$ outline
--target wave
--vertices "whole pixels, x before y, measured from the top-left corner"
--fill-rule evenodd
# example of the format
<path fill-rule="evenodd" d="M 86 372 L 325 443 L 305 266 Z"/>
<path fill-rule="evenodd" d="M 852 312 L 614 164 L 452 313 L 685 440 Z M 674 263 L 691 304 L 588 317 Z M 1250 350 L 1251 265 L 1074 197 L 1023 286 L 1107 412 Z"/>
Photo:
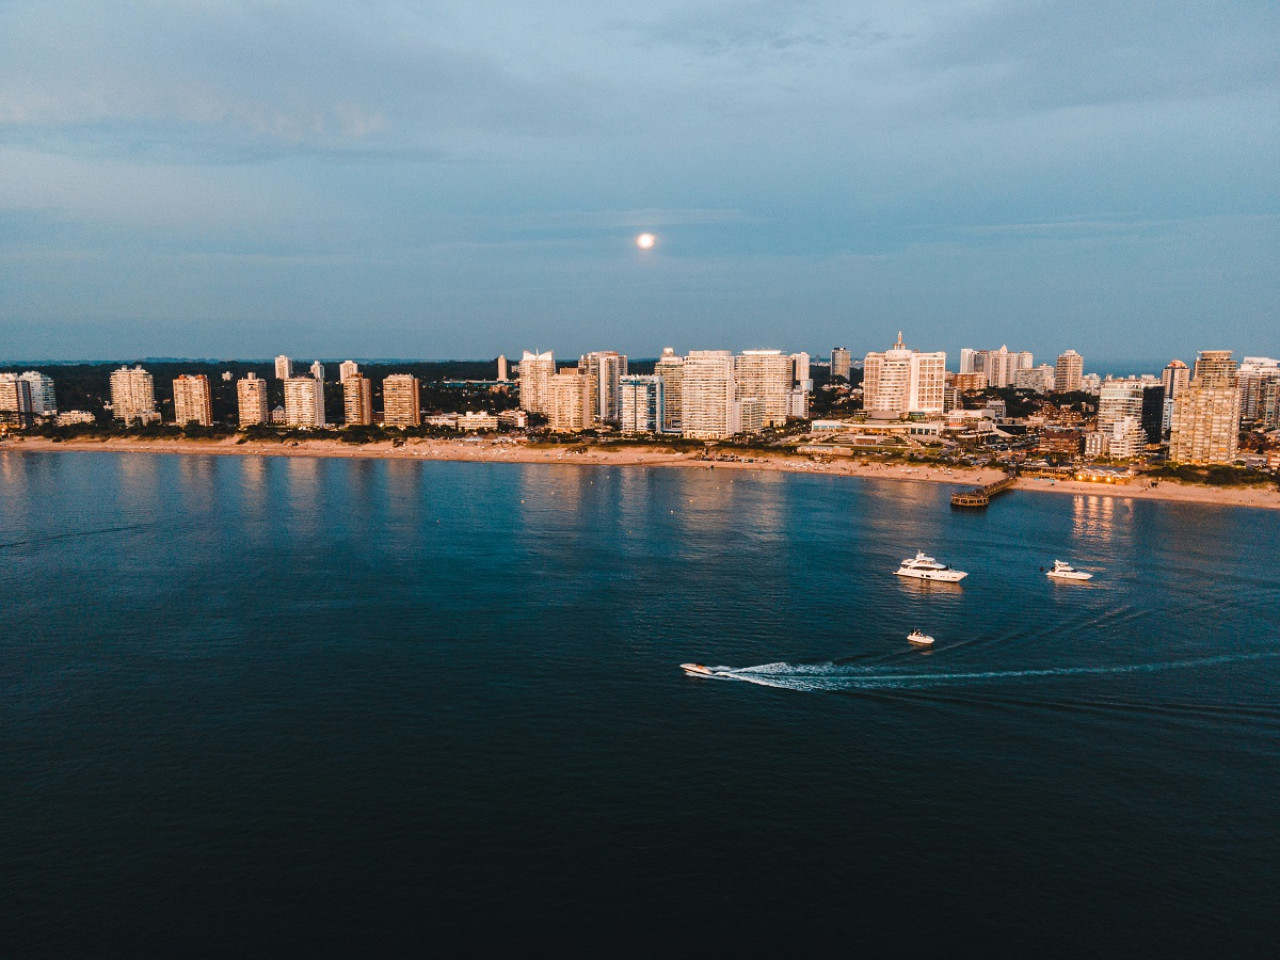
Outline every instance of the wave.
<path fill-rule="evenodd" d="M 922 690 L 951 685 L 1000 683 L 1040 678 L 1141 673 L 1200 668 L 1280 657 L 1280 650 L 1241 654 L 1231 654 L 1185 660 L 1098 666 L 1076 666 L 1015 670 L 989 670 L 958 672 L 905 672 L 882 666 L 843 664 L 832 662 L 805 664 L 778 662 L 740 668 L 721 666 L 712 668 L 717 678 L 747 682 L 772 687 L 802 691 L 913 690 Z"/>

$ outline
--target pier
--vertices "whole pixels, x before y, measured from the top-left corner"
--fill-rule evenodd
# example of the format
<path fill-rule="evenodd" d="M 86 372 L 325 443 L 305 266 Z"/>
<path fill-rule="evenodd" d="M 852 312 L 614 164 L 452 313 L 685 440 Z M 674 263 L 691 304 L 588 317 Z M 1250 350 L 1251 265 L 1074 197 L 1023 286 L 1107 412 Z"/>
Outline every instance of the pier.
<path fill-rule="evenodd" d="M 951 507 L 956 508 L 986 508 L 993 497 L 1013 487 L 1017 479 L 1017 475 L 1012 473 L 1002 479 L 982 487 L 955 494 L 951 497 Z"/>

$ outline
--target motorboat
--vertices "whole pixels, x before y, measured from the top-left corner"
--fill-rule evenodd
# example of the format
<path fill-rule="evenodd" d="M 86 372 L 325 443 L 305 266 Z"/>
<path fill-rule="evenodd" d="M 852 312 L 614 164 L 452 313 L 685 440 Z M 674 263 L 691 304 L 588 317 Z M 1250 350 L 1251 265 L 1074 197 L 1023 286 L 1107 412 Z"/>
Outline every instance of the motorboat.
<path fill-rule="evenodd" d="M 710 668 L 704 665 L 695 663 L 684 663 L 679 666 L 683 670 L 690 676 L 699 676 L 712 677 L 716 675 Z"/>
<path fill-rule="evenodd" d="M 930 646 L 936 641 L 933 637 L 925 634 L 917 628 L 911 632 L 907 637 L 908 642 L 914 645 L 921 646 Z"/>
<path fill-rule="evenodd" d="M 953 583 L 960 581 L 968 575 L 966 572 L 956 570 L 919 551 L 915 558 L 904 559 L 895 574 L 900 576 L 923 580 Z"/>
<path fill-rule="evenodd" d="M 1092 579 L 1092 574 L 1075 569 L 1070 563 L 1055 559 L 1053 568 L 1046 572 L 1046 576 L 1054 579 L 1084 581 Z"/>

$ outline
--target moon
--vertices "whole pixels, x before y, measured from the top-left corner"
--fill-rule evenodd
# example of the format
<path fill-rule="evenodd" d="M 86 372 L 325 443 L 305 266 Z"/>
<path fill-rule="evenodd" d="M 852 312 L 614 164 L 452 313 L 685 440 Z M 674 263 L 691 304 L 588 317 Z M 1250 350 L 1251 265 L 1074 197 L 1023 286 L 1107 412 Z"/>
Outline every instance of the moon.
<path fill-rule="evenodd" d="M 657 237 L 654 234 L 646 232 L 637 236 L 635 242 L 637 247 L 642 250 L 650 250 L 655 246 Z"/>

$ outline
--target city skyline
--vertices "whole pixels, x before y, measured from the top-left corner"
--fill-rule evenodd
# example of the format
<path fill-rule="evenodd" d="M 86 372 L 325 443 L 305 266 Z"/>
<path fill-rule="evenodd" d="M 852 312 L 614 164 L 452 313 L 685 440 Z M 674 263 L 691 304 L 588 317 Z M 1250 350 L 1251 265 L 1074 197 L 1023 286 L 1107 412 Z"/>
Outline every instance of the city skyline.
<path fill-rule="evenodd" d="M 635 357 L 674 343 L 685 349 L 761 347 L 799 320 L 813 333 L 806 346 L 843 343 L 867 326 L 906 329 L 912 342 L 952 352 L 994 330 L 1037 356 L 1058 352 L 1065 333 L 1085 355 L 1130 360 L 1134 344 L 1155 341 L 1184 359 L 1202 346 L 1196 331 L 1211 325 L 1224 347 L 1253 340 L 1256 353 L 1278 354 L 1280 216 L 1272 158 L 1280 151 L 1280 91 L 1272 49 L 1280 18 L 1274 4 L 1242 2 L 1228 8 L 948 3 L 740 5 L 701 2 L 618 8 L 563 0 L 530 10 L 330 4 L 111 6 L 69 1 L 5 4 L 0 21 L 0 356 L 29 360 L 91 357 L 268 355 L 282 343 L 300 355 L 483 357 L 496 344 L 555 342 L 574 355 L 607 345 Z"/>

